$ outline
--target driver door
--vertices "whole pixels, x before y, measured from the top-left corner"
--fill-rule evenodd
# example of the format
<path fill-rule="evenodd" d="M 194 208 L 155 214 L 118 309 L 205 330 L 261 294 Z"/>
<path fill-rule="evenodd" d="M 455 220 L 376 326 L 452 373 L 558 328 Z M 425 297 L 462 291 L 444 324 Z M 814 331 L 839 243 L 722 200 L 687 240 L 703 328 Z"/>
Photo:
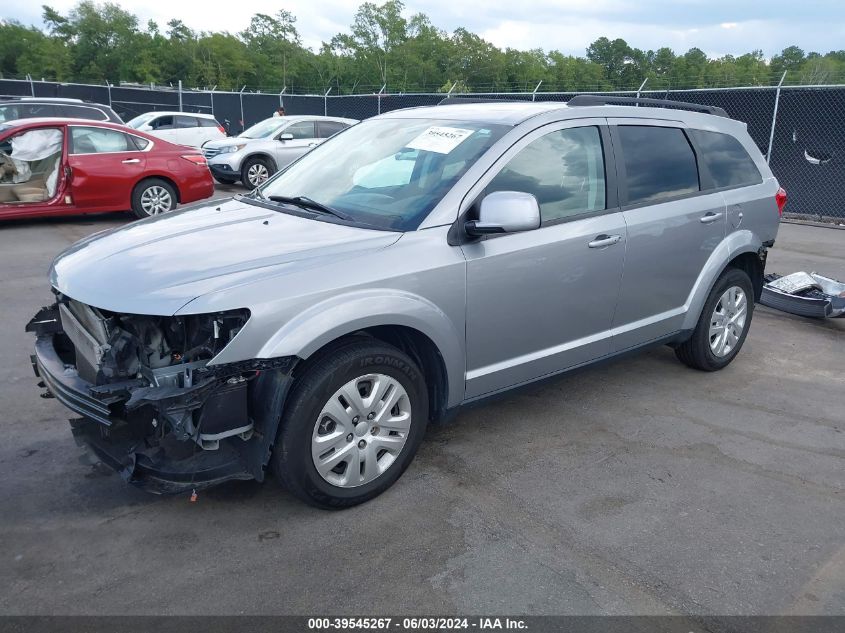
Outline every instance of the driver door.
<path fill-rule="evenodd" d="M 314 147 L 319 142 L 316 137 L 315 124 L 313 120 L 307 120 L 293 122 L 276 135 L 274 158 L 278 169 L 282 169 Z M 281 136 L 292 135 L 292 139 L 282 140 Z"/>
<path fill-rule="evenodd" d="M 494 191 L 520 191 L 533 194 L 540 204 L 541 228 L 519 233 L 490 236 L 462 245 L 467 262 L 466 333 L 467 359 L 466 398 L 470 399 L 543 377 L 593 360 L 610 353 L 612 321 L 620 289 L 626 243 L 626 225 L 617 203 L 612 150 L 604 119 L 590 119 L 552 124 L 528 134 L 502 157 L 475 201 Z"/>

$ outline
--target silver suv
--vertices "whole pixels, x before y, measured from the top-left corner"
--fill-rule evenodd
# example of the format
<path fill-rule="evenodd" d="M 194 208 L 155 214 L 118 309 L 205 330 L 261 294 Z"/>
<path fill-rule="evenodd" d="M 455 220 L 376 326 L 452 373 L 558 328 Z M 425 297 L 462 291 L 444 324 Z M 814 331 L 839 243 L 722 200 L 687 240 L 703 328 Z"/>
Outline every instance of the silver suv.
<path fill-rule="evenodd" d="M 58 302 L 42 310 L 27 327 L 37 336 L 33 365 L 48 391 L 79 416 L 71 422 L 73 433 L 129 481 L 159 493 L 189 490 L 231 479 L 263 479 L 270 468 L 295 495 L 320 507 L 341 508 L 369 500 L 393 484 L 412 460 L 429 422 L 443 419 L 469 403 L 613 356 L 652 345 L 671 345 L 684 365 L 708 372 L 726 367 L 742 348 L 761 289 L 767 249 L 774 244 L 785 197 L 743 125 L 713 108 L 660 102 L 681 109 L 608 105 L 600 98 L 575 98 L 567 105 L 548 103 L 451 104 L 391 112 L 358 124 L 330 139 L 248 195 L 189 208 L 92 236 L 55 258 L 49 277 Z"/>
<path fill-rule="evenodd" d="M 232 184 L 240 180 L 245 187 L 252 189 L 262 184 L 271 176 L 331 136 L 356 123 L 355 119 L 315 116 L 284 116 L 268 118 L 250 127 L 236 137 L 206 142 L 202 147 L 213 177 L 222 184 Z"/>

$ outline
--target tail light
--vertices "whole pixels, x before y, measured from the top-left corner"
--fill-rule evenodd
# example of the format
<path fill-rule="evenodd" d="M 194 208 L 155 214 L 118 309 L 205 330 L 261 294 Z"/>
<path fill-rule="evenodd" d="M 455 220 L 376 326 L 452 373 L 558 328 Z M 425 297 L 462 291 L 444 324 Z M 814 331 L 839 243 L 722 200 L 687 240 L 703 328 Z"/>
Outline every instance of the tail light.
<path fill-rule="evenodd" d="M 779 188 L 775 196 L 775 200 L 778 208 L 779 216 L 783 215 L 784 208 L 787 202 L 787 193 L 783 187 L 779 187 Z"/>
<path fill-rule="evenodd" d="M 199 166 L 206 166 L 207 164 L 205 157 L 199 154 L 190 154 L 188 155 L 183 155 L 180 157 L 186 160 Z"/>
<path fill-rule="evenodd" d="M 222 134 L 226 135 L 226 131 L 224 127 L 222 125 L 218 123 L 217 128 Z"/>

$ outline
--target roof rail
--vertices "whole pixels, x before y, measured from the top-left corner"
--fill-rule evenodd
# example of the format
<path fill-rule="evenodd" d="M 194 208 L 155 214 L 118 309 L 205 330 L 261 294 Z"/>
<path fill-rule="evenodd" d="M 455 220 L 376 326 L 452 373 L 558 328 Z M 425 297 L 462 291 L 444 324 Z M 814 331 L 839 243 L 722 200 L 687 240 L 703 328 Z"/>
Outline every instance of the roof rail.
<path fill-rule="evenodd" d="M 567 102 L 567 106 L 590 106 L 614 104 L 626 105 L 631 104 L 659 107 L 664 107 L 694 111 L 729 118 L 727 113 L 722 107 L 698 104 L 672 100 L 634 97 L 628 97 L 597 95 L 577 95 Z"/>
<path fill-rule="evenodd" d="M 480 103 L 494 103 L 498 102 L 511 103 L 517 102 L 528 103 L 527 101 L 514 99 L 500 99 L 473 97 L 447 96 L 437 103 L 437 105 L 467 104 Z"/>

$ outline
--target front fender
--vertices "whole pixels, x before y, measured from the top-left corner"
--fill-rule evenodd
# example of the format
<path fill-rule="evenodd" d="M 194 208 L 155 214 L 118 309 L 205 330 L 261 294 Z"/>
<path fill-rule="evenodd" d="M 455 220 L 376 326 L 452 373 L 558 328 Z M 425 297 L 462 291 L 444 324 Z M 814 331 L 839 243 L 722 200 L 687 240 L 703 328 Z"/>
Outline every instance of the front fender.
<path fill-rule="evenodd" d="M 715 282 L 731 260 L 744 253 L 751 253 L 756 254 L 762 246 L 762 240 L 755 232 L 748 230 L 739 230 L 731 233 L 721 242 L 711 254 L 696 281 L 686 303 L 686 313 L 683 324 L 683 330 L 691 330 L 695 328 L 704 305 Z"/>
<path fill-rule="evenodd" d="M 443 359 L 447 373 L 448 395 L 448 406 L 455 406 L 463 399 L 464 381 L 463 341 L 454 325 L 447 315 L 434 304 L 421 296 L 394 289 L 365 289 L 332 297 L 314 305 L 290 319 L 264 344 L 259 353 L 260 358 L 291 356 L 307 358 L 331 341 L 365 328 L 379 326 L 405 326 L 416 330 L 427 336 L 436 346 Z"/>

